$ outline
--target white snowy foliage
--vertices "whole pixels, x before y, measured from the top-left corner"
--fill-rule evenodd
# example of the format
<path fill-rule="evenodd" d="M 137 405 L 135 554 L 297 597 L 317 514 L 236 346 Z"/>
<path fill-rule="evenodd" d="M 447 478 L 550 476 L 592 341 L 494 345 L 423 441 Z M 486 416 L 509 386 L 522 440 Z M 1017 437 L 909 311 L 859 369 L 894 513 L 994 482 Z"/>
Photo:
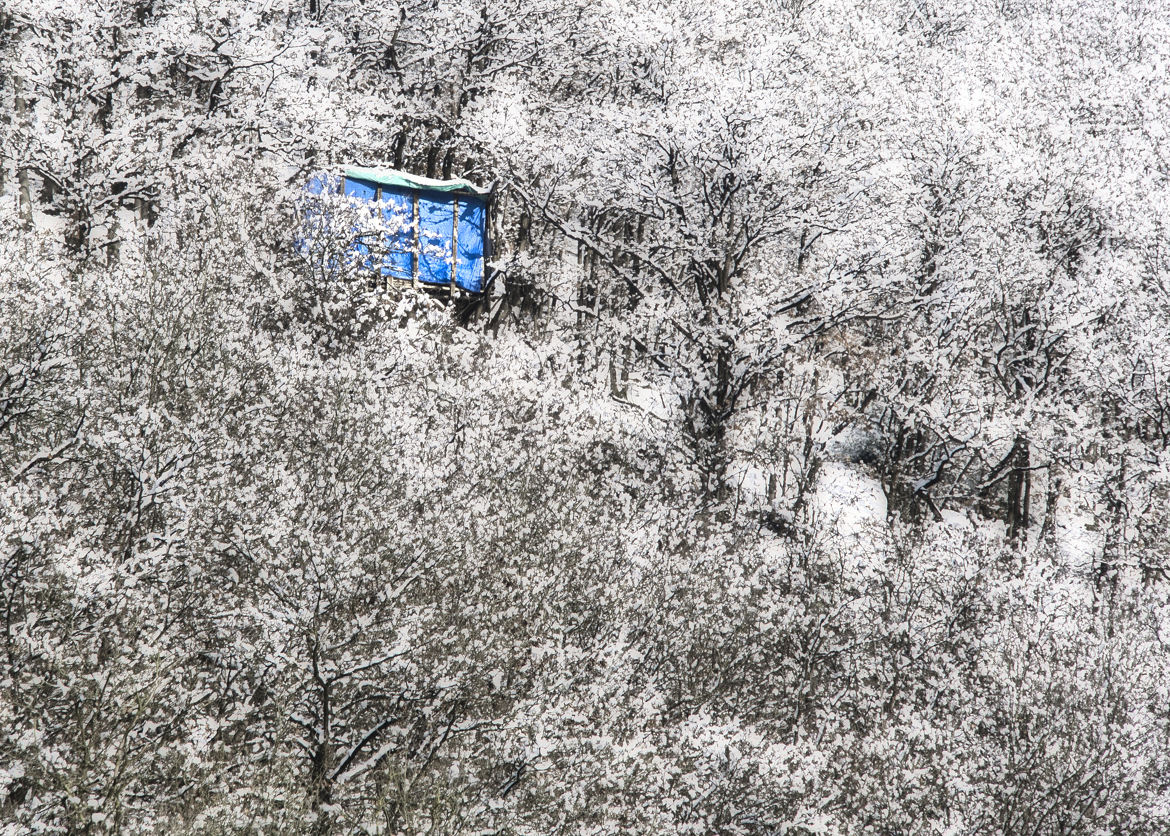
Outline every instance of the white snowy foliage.
<path fill-rule="evenodd" d="M 1004 0 L 493 2 L 18 0 L 0 13 L 0 694 L 0 833 L 1158 834 L 1170 828 L 1170 360 L 1166 214 L 1170 25 L 1153 4 Z M 350 163 L 493 183 L 491 285 L 481 298 L 430 293 L 364 270 L 354 236 L 377 248 L 401 223 L 344 200 L 306 213 L 305 182 Z"/>

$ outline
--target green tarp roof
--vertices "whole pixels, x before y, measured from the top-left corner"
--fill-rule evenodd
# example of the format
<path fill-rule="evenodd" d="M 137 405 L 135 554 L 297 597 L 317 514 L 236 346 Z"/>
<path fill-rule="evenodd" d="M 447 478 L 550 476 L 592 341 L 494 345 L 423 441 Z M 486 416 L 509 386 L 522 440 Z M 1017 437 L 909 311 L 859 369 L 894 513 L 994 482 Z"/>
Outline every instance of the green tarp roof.
<path fill-rule="evenodd" d="M 345 171 L 345 177 L 370 181 L 384 185 L 423 190 L 470 193 L 478 195 L 487 195 L 491 190 L 479 187 L 464 179 L 440 180 L 415 175 L 393 169 L 385 168 L 347 167 Z"/>

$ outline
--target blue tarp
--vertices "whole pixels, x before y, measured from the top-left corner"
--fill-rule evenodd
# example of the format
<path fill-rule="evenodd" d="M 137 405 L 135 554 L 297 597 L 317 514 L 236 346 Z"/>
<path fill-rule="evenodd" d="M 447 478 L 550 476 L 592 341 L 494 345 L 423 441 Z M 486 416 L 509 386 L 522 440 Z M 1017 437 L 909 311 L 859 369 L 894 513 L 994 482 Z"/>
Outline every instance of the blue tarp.
<path fill-rule="evenodd" d="M 458 201 L 458 211 L 456 277 L 456 284 L 475 293 L 482 290 L 486 241 L 486 207 L 483 202 L 460 197 Z"/>
<path fill-rule="evenodd" d="M 367 268 L 380 271 L 383 276 L 435 285 L 451 285 L 454 264 L 454 284 L 467 292 L 480 293 L 484 285 L 485 259 L 488 254 L 486 223 L 488 195 L 485 191 L 465 181 L 432 181 L 389 170 L 349 169 L 342 180 L 341 192 L 347 197 L 370 202 L 379 200 L 386 231 L 377 242 L 367 237 L 357 240 L 353 246 Z M 314 195 L 329 191 L 330 175 L 318 175 L 310 180 L 307 190 Z"/>
<path fill-rule="evenodd" d="M 382 212 L 387 231 L 383 238 L 382 247 L 385 252 L 382 267 L 382 275 L 404 280 L 412 280 L 414 251 L 413 210 L 413 198 L 409 189 L 395 188 L 384 188 L 382 192 L 383 207 Z"/>
<path fill-rule="evenodd" d="M 429 284 L 451 284 L 450 267 L 452 260 L 453 209 L 454 203 L 452 196 L 441 193 L 419 193 L 418 209 L 420 239 L 419 280 Z"/>
<path fill-rule="evenodd" d="M 346 178 L 344 181 L 343 192 L 346 197 L 356 198 L 366 201 L 374 201 L 376 193 L 376 186 L 371 184 Z M 354 249 L 361 258 L 361 263 L 366 267 L 372 269 L 374 265 L 369 256 L 369 239 L 359 238 L 354 242 Z"/>

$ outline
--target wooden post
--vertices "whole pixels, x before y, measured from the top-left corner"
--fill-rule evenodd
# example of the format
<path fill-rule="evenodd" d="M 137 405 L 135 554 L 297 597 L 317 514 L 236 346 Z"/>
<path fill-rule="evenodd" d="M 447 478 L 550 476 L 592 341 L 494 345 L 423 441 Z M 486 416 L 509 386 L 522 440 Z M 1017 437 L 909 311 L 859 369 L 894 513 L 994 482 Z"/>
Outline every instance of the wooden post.
<path fill-rule="evenodd" d="M 386 244 L 386 236 L 384 231 L 379 233 L 376 249 L 380 255 L 375 267 L 375 262 L 371 257 L 370 264 L 376 271 L 376 276 L 371 281 L 374 288 L 384 290 L 388 288 L 389 278 L 383 272 L 386 258 L 389 248 Z M 379 228 L 384 229 L 385 218 L 381 204 L 383 199 L 383 187 L 379 183 L 375 188 L 374 200 Z"/>
<path fill-rule="evenodd" d="M 457 248 L 458 240 L 458 230 L 459 206 L 457 197 L 453 197 L 453 218 L 452 241 L 452 257 L 450 283 L 450 291 L 453 297 L 456 291 L 457 286 L 456 281 L 456 270 L 458 258 L 458 252 Z"/>
<path fill-rule="evenodd" d="M 417 189 L 412 192 L 412 211 L 413 235 L 412 258 L 412 280 L 416 291 L 419 286 L 421 239 L 421 231 L 419 225 L 419 195 Z"/>

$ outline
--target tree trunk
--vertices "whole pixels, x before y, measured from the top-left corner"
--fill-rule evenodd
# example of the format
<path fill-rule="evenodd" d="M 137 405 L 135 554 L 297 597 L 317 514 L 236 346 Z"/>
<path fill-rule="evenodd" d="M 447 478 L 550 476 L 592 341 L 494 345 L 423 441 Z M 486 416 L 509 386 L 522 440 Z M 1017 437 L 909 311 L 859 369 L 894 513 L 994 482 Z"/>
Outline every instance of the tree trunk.
<path fill-rule="evenodd" d="M 1008 490 L 1006 514 L 1005 519 L 1010 540 L 1018 542 L 1026 537 L 1030 521 L 1030 499 L 1031 487 L 1030 444 L 1026 437 L 1019 436 L 1015 439 L 1012 455 L 1012 469 L 1008 478 Z"/>
<path fill-rule="evenodd" d="M 18 165 L 17 172 L 19 211 L 20 218 L 27 228 L 32 226 L 32 206 L 30 180 L 28 169 Z M 15 91 L 14 108 L 17 121 L 21 120 L 26 114 L 27 104 L 21 92 L 21 80 L 13 78 L 13 82 Z"/>

